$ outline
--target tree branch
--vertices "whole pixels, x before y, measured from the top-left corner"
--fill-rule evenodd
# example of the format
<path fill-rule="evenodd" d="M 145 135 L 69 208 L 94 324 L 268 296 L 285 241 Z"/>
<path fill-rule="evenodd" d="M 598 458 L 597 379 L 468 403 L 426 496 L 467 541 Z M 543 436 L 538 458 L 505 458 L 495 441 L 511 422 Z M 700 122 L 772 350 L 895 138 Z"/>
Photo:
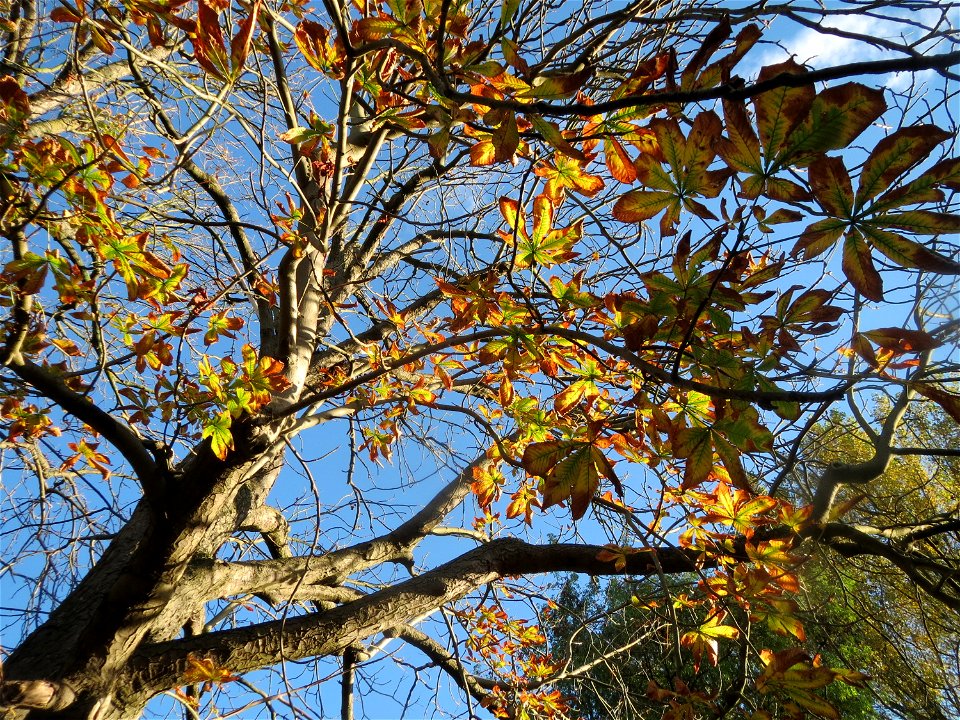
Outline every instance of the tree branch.
<path fill-rule="evenodd" d="M 164 509 L 166 501 L 166 479 L 162 468 L 147 449 L 142 440 L 130 427 L 114 418 L 86 397 L 69 388 L 63 380 L 46 369 L 21 357 L 12 359 L 7 366 L 42 395 L 58 405 L 64 410 L 85 423 L 111 443 L 129 463 L 142 487 L 145 495 L 155 510 Z"/>
<path fill-rule="evenodd" d="M 613 560 L 603 561 L 597 557 L 604 548 L 600 546 L 566 544 L 534 545 L 515 539 L 494 540 L 420 576 L 329 611 L 222 631 L 201 636 L 142 646 L 127 664 L 122 685 L 131 693 L 154 692 L 175 686 L 186 671 L 189 653 L 209 658 L 234 672 L 244 672 L 274 663 L 281 652 L 289 660 L 339 654 L 356 642 L 406 623 L 432 609 L 459 600 L 480 586 L 510 575 L 556 572 L 575 572 L 593 575 L 647 575 L 656 571 L 651 552 L 640 552 L 627 555 L 625 566 L 618 568 Z M 671 548 L 657 551 L 660 568 L 667 573 L 691 572 L 704 566 L 699 551 Z"/>
<path fill-rule="evenodd" d="M 441 489 L 420 511 L 388 534 L 319 556 L 299 556 L 260 561 L 228 563 L 221 561 L 207 561 L 193 564 L 183 580 L 191 593 L 210 599 L 246 594 L 268 594 L 278 596 L 297 590 L 297 598 L 314 597 L 317 587 L 334 587 L 340 585 L 351 575 L 381 564 L 391 562 L 406 564 L 411 561 L 413 548 L 437 527 L 448 514 L 459 505 L 470 491 L 474 468 L 487 459 L 482 454 Z"/>

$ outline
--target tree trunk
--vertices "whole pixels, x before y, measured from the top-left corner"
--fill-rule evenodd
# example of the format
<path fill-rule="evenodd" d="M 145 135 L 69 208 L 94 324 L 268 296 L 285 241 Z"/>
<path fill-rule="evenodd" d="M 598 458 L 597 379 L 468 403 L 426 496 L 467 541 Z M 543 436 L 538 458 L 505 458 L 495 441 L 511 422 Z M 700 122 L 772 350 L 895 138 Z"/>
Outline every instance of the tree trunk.
<path fill-rule="evenodd" d="M 164 507 L 154 508 L 147 499 L 141 500 L 130 519 L 77 588 L 71 592 L 43 624 L 27 637 L 4 664 L 5 681 L 42 681 L 9 686 L 3 702 L 30 706 L 31 702 L 12 703 L 11 692 L 37 698 L 38 707 L 18 717 L 62 717 L 106 720 L 138 716 L 150 695 L 123 693 L 123 702 L 116 701 L 118 680 L 132 655 L 146 638 L 156 641 L 173 639 L 197 609 L 189 586 L 181 588 L 181 579 L 190 561 L 199 556 L 210 556 L 244 521 L 248 513 L 266 497 L 282 466 L 284 445 L 266 430 L 246 422 L 237 424 L 238 449 L 224 462 L 217 459 L 205 444 L 170 477 L 170 493 Z M 57 708 L 69 698 L 74 700 L 64 711 Z"/>

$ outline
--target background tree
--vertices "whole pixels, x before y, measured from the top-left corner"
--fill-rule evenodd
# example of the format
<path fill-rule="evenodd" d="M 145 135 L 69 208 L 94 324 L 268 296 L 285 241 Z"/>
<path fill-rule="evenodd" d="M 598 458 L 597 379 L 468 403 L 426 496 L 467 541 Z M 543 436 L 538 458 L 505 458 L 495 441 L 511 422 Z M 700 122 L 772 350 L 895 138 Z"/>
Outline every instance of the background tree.
<path fill-rule="evenodd" d="M 894 444 L 908 411 L 933 402 L 957 422 L 955 289 L 960 161 L 953 153 L 957 50 L 950 2 L 851 2 L 832 7 L 639 0 L 627 4 L 422 0 L 371 2 L 11 2 L 5 6 L 0 92 L 3 369 L 4 672 L 0 700 L 12 717 L 131 718 L 160 692 L 193 715 L 233 706 L 266 714 L 324 713 L 326 681 L 339 677 L 345 718 L 382 684 L 370 680 L 394 637 L 416 651 L 414 684 L 425 662 L 463 691 L 463 712 L 562 717 L 567 711 L 535 616 L 545 601 L 538 573 L 571 572 L 650 579 L 675 642 L 668 677 L 647 691 L 674 716 L 837 716 L 819 691 L 833 683 L 862 684 L 861 668 L 830 667 L 803 649 L 795 599 L 803 558 L 819 554 L 951 614 L 960 609 L 955 502 L 948 492 L 897 507 L 895 492 L 875 507 L 897 509 L 894 525 L 851 521 L 847 490 L 872 492 L 895 456 L 956 455 L 956 447 Z M 862 454 L 796 474 L 814 427 L 844 400 L 866 436 Z M 779 28 L 803 28 L 845 48 L 876 47 L 879 58 L 812 67 L 776 51 Z M 742 651 L 735 692 L 692 691 L 681 679 L 716 664 L 731 643 Z M 744 643 L 749 613 L 793 637 L 783 648 Z M 862 409 L 877 392 L 888 397 L 875 416 Z"/>

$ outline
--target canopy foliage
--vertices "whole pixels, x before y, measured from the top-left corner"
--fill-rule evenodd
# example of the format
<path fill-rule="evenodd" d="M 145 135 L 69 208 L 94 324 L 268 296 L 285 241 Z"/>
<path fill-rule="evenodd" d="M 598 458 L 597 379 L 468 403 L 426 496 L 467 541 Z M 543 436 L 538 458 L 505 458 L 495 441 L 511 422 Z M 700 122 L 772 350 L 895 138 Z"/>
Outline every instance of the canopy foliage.
<path fill-rule="evenodd" d="M 302 0 L 8 0 L 0 27 L 0 422 L 3 426 L 4 652 L 0 704 L 11 717 L 117 719 L 180 708 L 189 716 L 326 714 L 332 680 L 341 681 L 340 716 L 384 714 L 372 701 L 400 670 L 408 671 L 398 705 L 419 703 L 443 676 L 457 699 L 435 701 L 452 714 L 563 718 L 573 712 L 558 685 L 571 664 L 547 653 L 542 620 L 545 572 L 620 576 L 646 590 L 652 615 L 629 614 L 631 635 L 669 634 L 663 672 L 645 690 L 649 717 L 836 718 L 844 689 L 868 684 L 868 658 L 817 652 L 808 598 L 857 582 L 913 604 L 895 632 L 913 633 L 929 605 L 953 617 L 960 608 L 954 467 L 936 459 L 956 457 L 960 159 L 955 151 L 958 62 L 955 3 L 849 0 L 832 6 L 680 0 L 593 1 Z M 914 417 L 941 429 L 909 435 Z M 723 673 L 737 655 L 736 683 Z"/>

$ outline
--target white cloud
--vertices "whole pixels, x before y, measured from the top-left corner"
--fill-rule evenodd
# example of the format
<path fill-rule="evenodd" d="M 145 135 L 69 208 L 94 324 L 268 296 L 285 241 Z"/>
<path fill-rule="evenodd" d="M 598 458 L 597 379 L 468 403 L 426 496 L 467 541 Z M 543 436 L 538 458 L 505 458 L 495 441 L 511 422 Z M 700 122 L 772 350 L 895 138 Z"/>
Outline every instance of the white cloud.
<path fill-rule="evenodd" d="M 800 63 L 816 69 L 851 63 L 876 60 L 891 56 L 888 50 L 872 45 L 863 39 L 847 38 L 805 27 L 791 34 L 780 37 L 780 47 L 769 46 L 757 56 L 752 58 L 754 64 L 750 68 L 751 74 L 755 74 L 761 67 L 785 61 L 792 56 Z M 896 17 L 882 18 L 865 15 L 851 14 L 824 17 L 819 22 L 820 26 L 871 38 L 886 39 L 898 44 L 906 43 L 920 38 L 923 32 L 922 26 L 929 22 L 935 25 L 939 19 L 926 12 L 908 18 L 915 23 L 910 25 L 898 22 Z M 897 80 L 892 75 L 889 80 L 892 88 L 897 82 L 904 83 L 906 79 Z M 785 26 L 779 26 L 782 32 Z"/>
<path fill-rule="evenodd" d="M 821 33 L 810 29 L 804 29 L 793 42 L 786 43 L 797 57 L 799 61 L 817 68 L 876 59 L 882 55 L 882 51 L 859 40 Z M 842 16 L 833 22 L 828 21 L 823 25 L 848 32 L 869 37 L 881 37 L 884 29 L 890 30 L 889 24 L 867 16 Z"/>
<path fill-rule="evenodd" d="M 936 73 L 932 70 L 926 70 L 915 73 L 905 72 L 891 74 L 887 76 L 886 88 L 894 92 L 898 92 L 906 90 L 912 85 L 920 85 L 931 82 L 936 79 Z"/>

